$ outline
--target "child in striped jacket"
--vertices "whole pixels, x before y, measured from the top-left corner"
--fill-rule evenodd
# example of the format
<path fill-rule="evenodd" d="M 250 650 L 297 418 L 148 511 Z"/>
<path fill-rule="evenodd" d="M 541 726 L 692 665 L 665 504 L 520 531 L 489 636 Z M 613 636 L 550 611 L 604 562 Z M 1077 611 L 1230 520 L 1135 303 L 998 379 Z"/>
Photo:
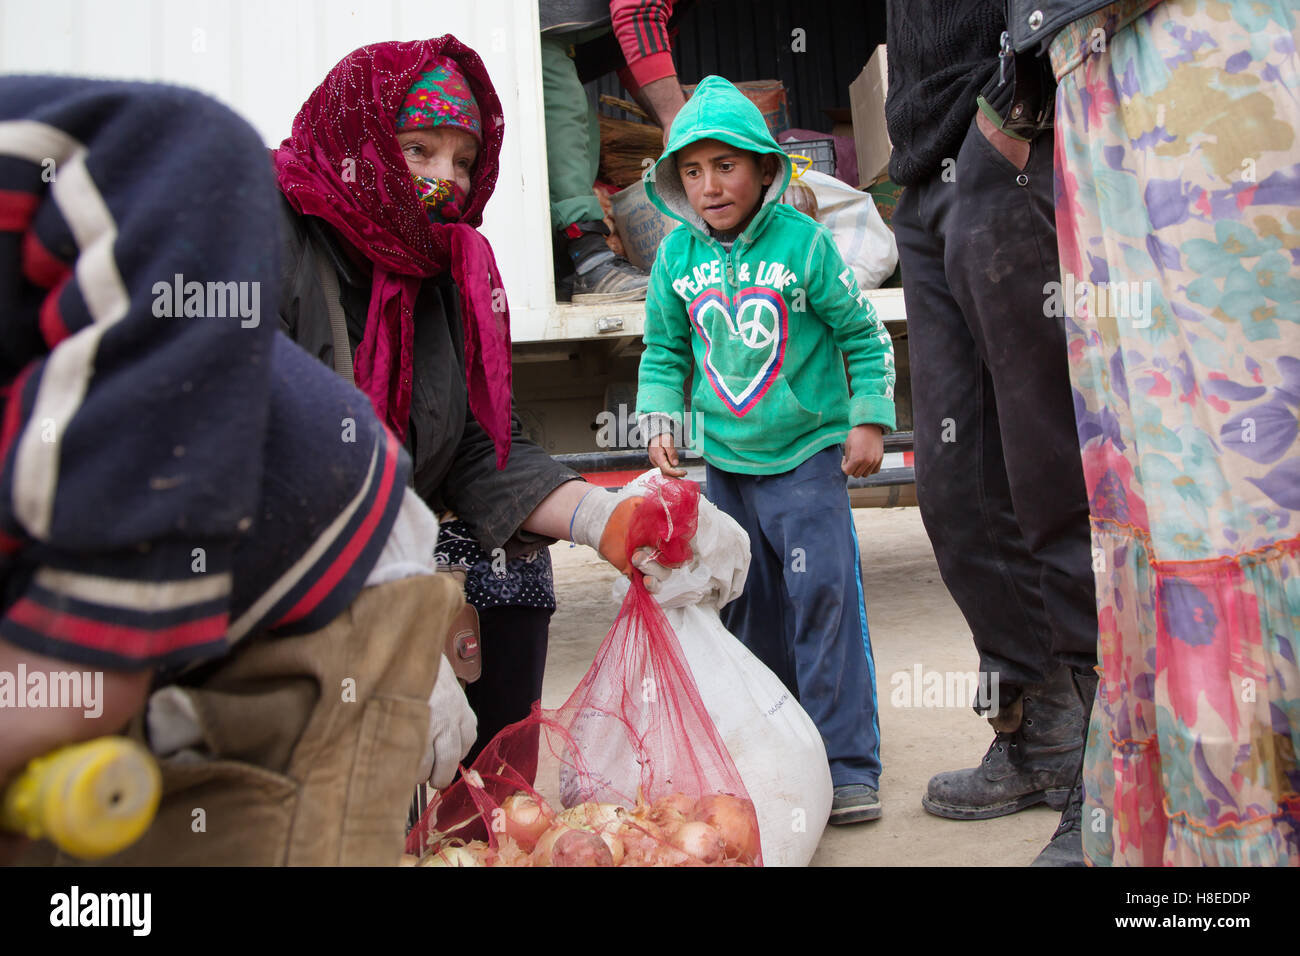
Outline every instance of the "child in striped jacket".
<path fill-rule="evenodd" d="M 402 815 L 426 741 L 429 695 L 441 655 L 422 655 L 420 665 L 385 669 L 375 662 L 406 658 L 416 637 L 460 608 L 459 589 L 442 575 L 387 583 L 386 597 L 362 601 L 362 589 L 378 566 L 404 562 L 394 528 L 427 532 L 406 563 L 429 565 L 436 522 L 407 488 L 410 460 L 366 399 L 277 332 L 280 202 L 264 147 L 252 128 L 207 96 L 171 87 L 53 77 L 0 78 L 0 301 L 4 301 L 0 375 L 0 788 L 32 758 L 62 744 L 116 732 L 127 723 L 161 755 L 184 750 L 189 757 L 236 758 L 287 781 L 272 803 L 283 813 L 295 788 L 327 811 L 339 785 L 313 797 L 299 767 L 301 750 L 349 775 L 357 746 L 369 747 L 379 780 L 359 782 L 365 807 L 337 809 L 344 822 L 309 852 L 296 851 L 292 835 L 269 835 L 250 822 L 248 833 L 193 841 L 187 803 L 171 816 L 167 799 L 135 862 L 395 862 Z M 12 679 L 86 670 L 102 673 L 101 698 L 91 709 L 34 699 Z M 359 740 L 357 730 L 380 696 L 403 703 L 385 725 L 401 746 Z M 349 813 L 397 822 L 392 841 L 346 841 Z M 234 795 L 226 759 L 199 773 L 210 814 L 222 803 L 210 788 Z"/>

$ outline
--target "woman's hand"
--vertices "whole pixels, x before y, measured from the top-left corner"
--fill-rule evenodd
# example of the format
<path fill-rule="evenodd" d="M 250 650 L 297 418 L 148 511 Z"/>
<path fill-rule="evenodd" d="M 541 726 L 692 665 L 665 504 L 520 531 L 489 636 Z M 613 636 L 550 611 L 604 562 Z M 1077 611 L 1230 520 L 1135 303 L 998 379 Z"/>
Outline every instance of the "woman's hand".
<path fill-rule="evenodd" d="M 1019 170 L 1023 170 L 1028 162 L 1030 151 L 1030 143 L 1008 135 L 992 123 L 980 109 L 976 111 L 976 120 L 978 129 L 993 146 L 1011 163 Z"/>

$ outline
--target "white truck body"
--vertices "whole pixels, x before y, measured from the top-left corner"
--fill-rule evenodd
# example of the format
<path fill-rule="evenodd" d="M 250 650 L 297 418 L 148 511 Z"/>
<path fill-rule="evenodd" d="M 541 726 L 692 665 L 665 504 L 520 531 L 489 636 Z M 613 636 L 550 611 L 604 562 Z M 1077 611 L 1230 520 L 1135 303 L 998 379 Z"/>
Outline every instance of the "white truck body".
<path fill-rule="evenodd" d="M 373 42 L 454 34 L 481 54 L 506 112 L 506 134 L 497 189 L 486 209 L 483 230 L 491 241 L 505 281 L 514 339 L 519 344 L 632 335 L 640 337 L 645 312 L 641 306 L 577 307 L 556 303 L 552 273 L 537 6 L 528 0 L 86 0 L 45 0 L 38 4 L 7 2 L 0 6 L 0 73 L 48 72 L 169 82 L 201 89 L 227 104 L 252 124 L 270 147 L 285 139 L 301 104 L 333 65 L 355 48 Z M 869 294 L 884 321 L 903 319 L 900 290 L 877 290 Z"/>
<path fill-rule="evenodd" d="M 349 52 L 368 43 L 454 34 L 482 56 L 503 105 L 506 131 L 497 186 L 485 212 L 483 230 L 491 242 L 506 286 L 516 358 L 516 389 L 521 415 L 536 440 L 554 453 L 592 450 L 595 414 L 628 399 L 628 379 L 644 329 L 643 303 L 580 307 L 556 302 L 552 263 L 537 3 L 533 0 L 105 0 L 45 0 L 37 5 L 6 0 L 0 7 L 0 73 L 56 73 L 177 83 L 207 92 L 246 118 L 272 148 L 285 138 L 302 103 L 334 64 Z M 905 320 L 902 289 L 879 289 L 867 293 L 881 319 L 897 330 Z M 885 468 L 904 468 L 902 451 L 888 452 Z"/>

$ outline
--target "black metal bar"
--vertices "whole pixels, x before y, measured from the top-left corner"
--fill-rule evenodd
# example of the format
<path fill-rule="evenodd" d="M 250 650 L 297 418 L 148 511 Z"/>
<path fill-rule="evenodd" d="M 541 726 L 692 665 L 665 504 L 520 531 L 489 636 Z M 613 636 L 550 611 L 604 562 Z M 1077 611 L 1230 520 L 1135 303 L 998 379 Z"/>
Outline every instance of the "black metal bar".
<path fill-rule="evenodd" d="M 885 469 L 873 475 L 863 478 L 848 478 L 848 488 L 853 489 L 915 484 L 915 468 L 909 467 L 903 468 Z"/>
<path fill-rule="evenodd" d="M 645 449 L 629 449 L 555 455 L 554 459 L 582 474 L 598 472 L 630 470 L 646 470 L 652 467 Z M 912 451 L 912 431 L 888 434 L 884 438 L 884 452 Z M 852 479 L 849 487 L 866 487 L 871 485 L 856 485 L 855 481 L 871 481 L 887 473 L 883 472 L 868 479 Z M 681 463 L 687 467 L 702 463 L 701 459 L 683 458 Z M 879 481 L 875 484 L 910 483 L 915 478 L 909 478 L 907 482 Z M 903 469 L 889 469 L 890 472 L 911 472 L 911 468 Z"/>
<path fill-rule="evenodd" d="M 863 478 L 848 478 L 848 488 L 853 489 L 909 485 L 915 483 L 914 467 L 884 469 L 874 475 Z M 600 469 L 577 468 L 570 459 L 581 456 L 555 456 L 566 464 L 585 474 L 599 473 Z M 631 470 L 638 468 L 634 461 L 629 461 L 628 465 L 615 468 L 605 468 L 604 471 Z M 647 459 L 642 458 L 643 464 L 639 466 L 639 470 L 648 470 L 650 466 Z M 692 464 L 688 460 L 687 465 Z"/>

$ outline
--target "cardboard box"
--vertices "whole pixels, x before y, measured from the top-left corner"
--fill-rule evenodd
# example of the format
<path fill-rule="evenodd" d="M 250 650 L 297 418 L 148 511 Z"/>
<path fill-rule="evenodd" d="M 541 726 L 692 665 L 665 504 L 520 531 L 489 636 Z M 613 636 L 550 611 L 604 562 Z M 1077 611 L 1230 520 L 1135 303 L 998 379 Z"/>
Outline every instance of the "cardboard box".
<path fill-rule="evenodd" d="M 860 75 L 853 81 L 849 88 L 854 140 L 858 163 L 858 188 L 869 186 L 887 171 L 892 148 L 887 129 L 884 109 L 887 90 L 887 72 L 886 49 L 883 44 L 878 46 Z"/>
<path fill-rule="evenodd" d="M 853 139 L 852 115 L 850 109 L 840 108 L 823 108 L 822 112 L 832 123 L 831 136 Z"/>

